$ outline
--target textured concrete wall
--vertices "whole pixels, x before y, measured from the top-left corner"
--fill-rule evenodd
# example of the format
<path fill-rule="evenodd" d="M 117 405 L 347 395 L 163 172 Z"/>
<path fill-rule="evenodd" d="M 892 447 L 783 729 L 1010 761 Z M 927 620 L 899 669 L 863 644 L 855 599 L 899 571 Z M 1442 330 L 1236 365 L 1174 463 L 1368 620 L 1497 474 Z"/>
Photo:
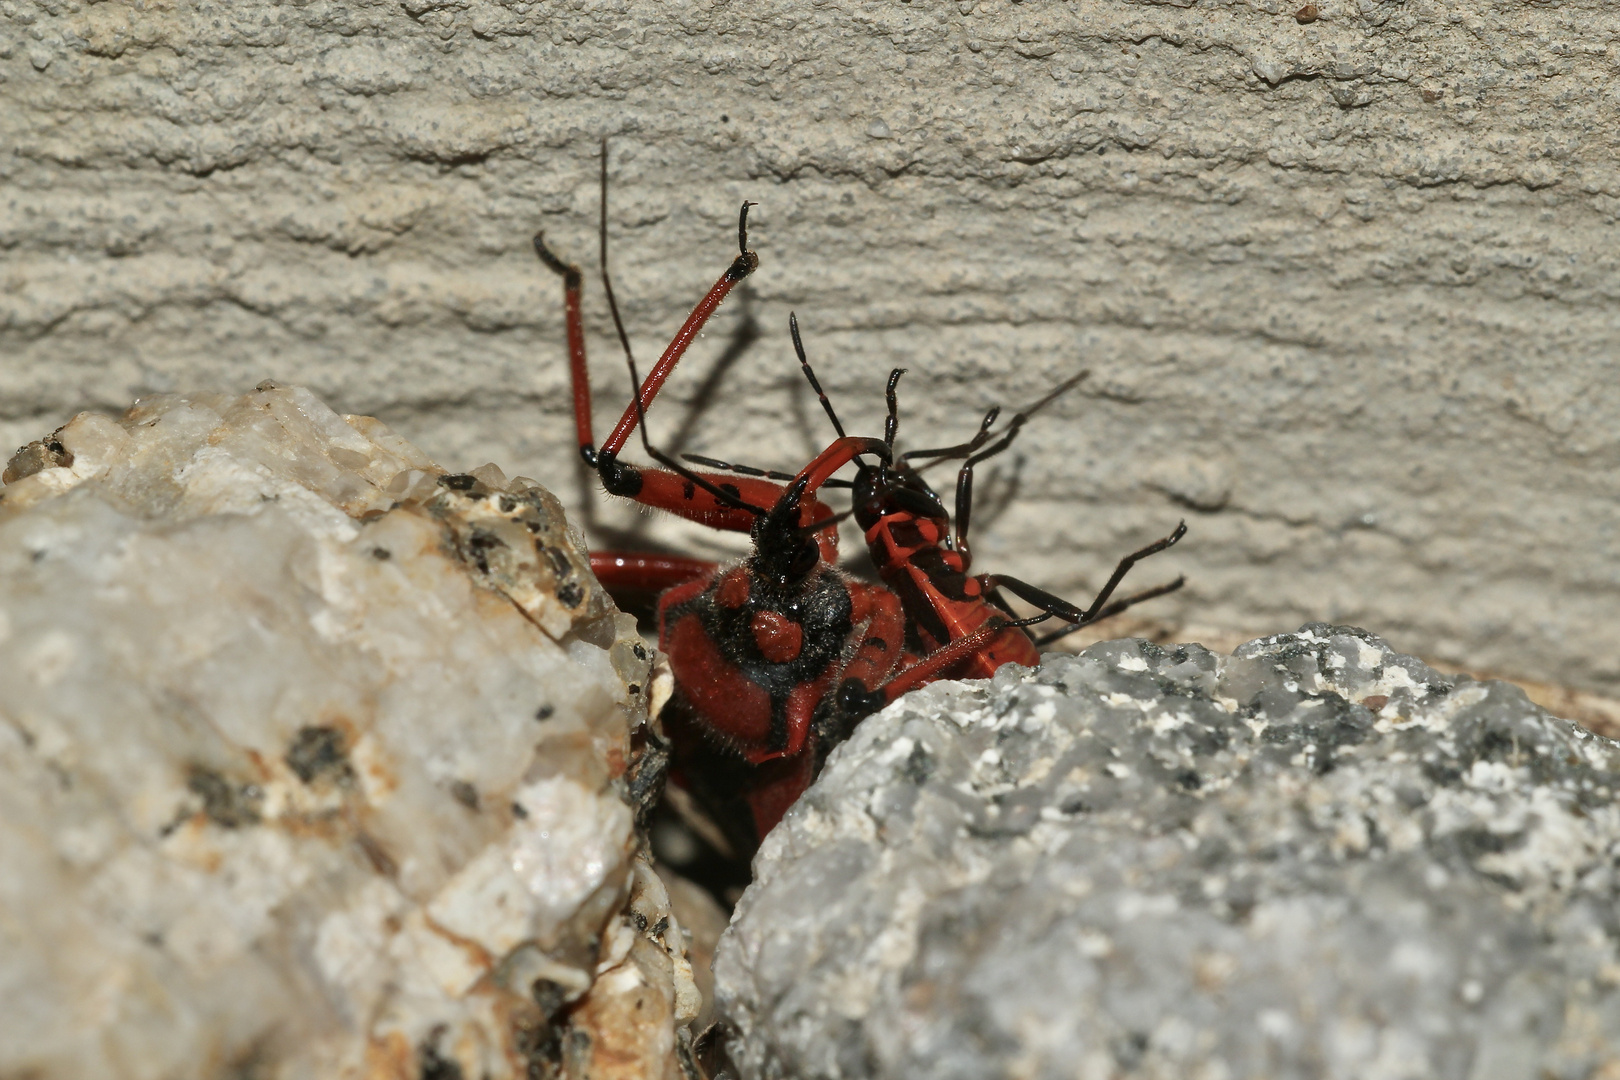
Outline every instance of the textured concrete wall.
<path fill-rule="evenodd" d="M 577 506 L 597 500 L 570 456 L 558 289 L 527 248 L 537 225 L 582 260 L 593 255 L 597 138 L 613 135 L 613 223 L 619 287 L 637 348 L 649 358 L 732 254 L 737 202 L 755 198 L 760 271 L 724 311 L 653 417 L 662 443 L 784 467 L 799 464 L 828 433 L 790 362 L 785 314 L 796 308 L 830 391 L 859 427 L 873 427 L 887 368 L 909 365 L 904 432 L 928 441 L 970 430 L 985 403 L 1020 404 L 1083 365 L 1094 378 L 1035 422 L 983 489 L 979 562 L 1079 594 L 1120 551 L 1188 517 L 1192 532 L 1142 583 L 1185 569 L 1192 584 L 1162 610 L 1202 626 L 1268 631 L 1316 618 L 1363 623 L 1411 652 L 1609 692 L 1620 689 L 1620 384 L 1618 12 L 1611 4 L 1325 0 L 1311 23 L 1279 3 L 970 2 L 490 3 L 479 0 L 185 3 L 2 0 L 0 31 L 0 434 L 20 443 L 86 406 L 117 407 L 139 392 L 186 387 L 245 389 L 266 376 L 308 383 L 342 408 L 378 414 L 451 465 L 490 460 L 544 478 Z M 622 400 L 623 380 L 594 280 L 587 293 L 601 397 Z M 599 536 L 648 531 L 644 519 L 598 512 Z"/>

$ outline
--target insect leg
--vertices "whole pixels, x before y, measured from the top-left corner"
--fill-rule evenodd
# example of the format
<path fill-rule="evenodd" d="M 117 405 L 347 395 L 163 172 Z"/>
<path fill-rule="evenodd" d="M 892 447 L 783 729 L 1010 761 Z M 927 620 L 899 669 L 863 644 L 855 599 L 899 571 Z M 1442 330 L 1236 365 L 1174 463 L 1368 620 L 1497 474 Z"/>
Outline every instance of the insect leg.
<path fill-rule="evenodd" d="M 692 453 L 681 453 L 682 460 L 710 469 L 716 469 L 748 476 L 756 476 L 771 480 L 788 481 L 795 479 L 795 474 L 758 468 L 744 464 L 727 462 L 722 460 Z M 834 478 L 823 481 L 822 487 L 851 487 L 850 481 Z"/>
<path fill-rule="evenodd" d="M 579 268 L 563 260 L 545 244 L 543 232 L 537 232 L 533 238 L 534 248 L 542 263 L 563 278 L 566 328 L 569 351 L 570 375 L 578 443 L 580 454 L 587 464 L 594 467 L 597 457 L 592 430 L 591 397 L 581 310 L 582 277 Z"/>
<path fill-rule="evenodd" d="M 1027 420 L 1053 400 L 1070 389 L 1088 376 L 1089 372 L 1084 370 L 1061 383 L 1037 402 L 1014 415 L 1005 431 L 993 445 L 968 457 L 959 470 L 956 495 L 956 510 L 954 522 L 954 547 L 963 554 L 964 566 L 972 560 L 967 538 L 971 521 L 973 470 L 976 465 L 1007 450 Z M 981 427 L 980 437 L 984 436 L 995 413 L 993 409 Z"/>
<path fill-rule="evenodd" d="M 1159 585 L 1111 602 L 1093 618 L 1085 622 L 1069 625 L 1035 639 L 1036 646 L 1041 647 L 1058 640 L 1086 626 L 1103 621 L 1145 601 L 1174 592 L 1185 584 L 1185 576 L 1181 575 L 1172 581 Z"/>
<path fill-rule="evenodd" d="M 657 592 L 712 575 L 719 564 L 712 561 L 679 556 L 645 553 L 592 552 L 590 558 L 592 571 L 605 588 L 612 590 L 618 588 Z"/>
<path fill-rule="evenodd" d="M 1108 601 L 1119 584 L 1134 565 L 1142 559 L 1164 550 L 1178 542 L 1186 534 L 1186 526 L 1183 520 L 1171 534 L 1126 556 L 1120 561 L 1111 577 L 1094 599 L 1091 607 L 1070 625 L 1037 640 L 1037 645 L 1048 643 L 1076 629 L 1117 613 L 1134 604 L 1176 590 L 1184 584 L 1184 577 L 1128 598 L 1116 605 L 1109 605 Z"/>
<path fill-rule="evenodd" d="M 998 619 L 990 622 L 971 634 L 955 640 L 915 662 L 904 667 L 875 689 L 855 688 L 849 679 L 843 683 L 839 696 L 839 708 L 852 719 L 858 719 L 878 710 L 909 691 L 940 678 L 954 666 L 968 659 L 1007 629 L 1008 624 Z"/>
<path fill-rule="evenodd" d="M 601 455 L 617 456 L 644 413 L 691 343 L 734 286 L 758 267 L 758 256 L 744 247 L 741 252 L 694 309 L 639 387 L 636 399 L 627 409 L 603 445 Z M 746 220 L 748 207 L 753 204 L 744 202 L 739 217 L 739 238 L 746 243 Z"/>
<path fill-rule="evenodd" d="M 1085 620 L 1085 613 L 1060 597 L 1009 575 L 985 574 L 975 578 L 987 594 L 1003 588 L 1048 615 L 1070 621 L 1078 622 Z"/>

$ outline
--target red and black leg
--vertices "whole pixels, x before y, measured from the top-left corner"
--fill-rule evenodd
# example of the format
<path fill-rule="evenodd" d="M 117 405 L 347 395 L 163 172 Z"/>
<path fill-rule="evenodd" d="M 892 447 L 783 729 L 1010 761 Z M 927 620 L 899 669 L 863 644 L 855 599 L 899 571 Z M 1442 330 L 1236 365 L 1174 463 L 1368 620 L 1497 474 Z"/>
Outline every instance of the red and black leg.
<path fill-rule="evenodd" d="M 953 547 L 963 555 L 965 564 L 972 560 L 967 538 L 971 522 L 973 471 L 976 465 L 1003 452 L 1010 447 L 1027 421 L 1052 401 L 1075 386 L 1089 375 L 1089 371 L 1082 371 L 1057 386 L 1037 402 L 1015 414 L 1008 425 L 988 448 L 979 449 L 993 437 L 991 429 L 1000 413 L 999 407 L 992 407 L 983 418 L 979 431 L 967 442 L 955 446 L 908 452 L 902 459 L 923 458 L 936 460 L 967 459 L 959 469 L 956 490 Z"/>
<path fill-rule="evenodd" d="M 601 448 L 595 446 L 588 369 L 581 314 L 582 274 L 548 248 L 541 233 L 536 235 L 533 244 L 542 262 L 563 278 L 571 379 L 577 439 L 581 457 L 597 470 L 607 491 L 722 529 L 745 532 L 782 491 L 780 485 L 759 480 L 704 476 L 665 460 L 665 470 L 641 468 L 619 461 L 618 456 L 689 345 L 734 286 L 757 267 L 757 257 L 745 247 L 690 314 L 644 382 L 638 382 L 632 401 Z M 746 244 L 746 203 L 740 216 L 740 242 Z M 606 274 L 606 249 L 603 245 L 604 290 L 611 291 Z M 614 303 L 615 324 L 625 341 Z"/>
<path fill-rule="evenodd" d="M 1165 550 L 1178 542 L 1186 534 L 1186 524 L 1182 520 L 1171 534 L 1139 549 L 1121 559 L 1107 583 L 1094 599 L 1092 605 L 1076 619 L 1069 613 L 1051 611 L 1050 614 L 1066 619 L 1069 625 L 1035 639 L 1037 646 L 1045 645 L 1086 626 L 1117 614 L 1136 604 L 1178 590 L 1185 582 L 1185 576 L 1179 576 L 1173 581 L 1124 598 L 1109 604 L 1109 600 L 1126 575 L 1138 561 Z M 1013 587 L 1013 578 L 1000 581 L 1014 594 L 1029 600 L 1025 593 Z M 1021 587 L 1030 588 L 1018 582 Z"/>
<path fill-rule="evenodd" d="M 563 278 L 576 430 L 581 457 L 596 468 L 607 491 L 725 531 L 749 532 L 768 511 L 780 508 L 784 497 L 791 496 L 802 526 L 832 519 L 833 511 L 814 497 L 817 489 L 830 478 L 831 472 L 867 449 L 826 453 L 845 455 L 833 467 L 819 472 L 812 483 L 785 485 L 763 477 L 696 473 L 653 446 L 645 433 L 645 413 L 691 343 L 732 289 L 758 266 L 758 258 L 747 246 L 747 204 L 740 209 L 738 232 L 739 254 L 690 314 L 644 380 L 634 379 L 633 399 L 600 449 L 594 443 L 588 370 L 580 309 L 581 276 L 578 269 L 552 252 L 539 234 L 533 242 L 542 262 Z M 603 285 L 632 376 L 636 367 L 612 292 L 606 253 L 606 156 L 604 147 L 602 181 L 603 205 L 600 241 Z M 662 468 L 639 467 L 618 460 L 625 443 L 639 428 L 645 450 Z M 819 542 L 828 559 L 836 556 L 836 526 L 831 524 L 817 529 Z M 864 448 L 873 441 L 858 440 Z"/>
<path fill-rule="evenodd" d="M 640 620 L 650 623 L 655 615 L 658 599 L 669 590 L 694 582 L 705 582 L 711 578 L 718 566 L 714 561 L 662 554 L 597 551 L 590 554 L 591 569 L 598 580 L 614 599 L 620 609 L 633 614 Z"/>
<path fill-rule="evenodd" d="M 1008 629 L 1009 623 L 995 618 L 973 632 L 919 658 L 911 660 L 885 676 L 869 683 L 847 675 L 840 687 L 837 703 L 845 727 L 850 728 L 861 719 L 893 702 L 904 693 L 953 674 L 953 670 L 971 660 L 997 637 Z"/>

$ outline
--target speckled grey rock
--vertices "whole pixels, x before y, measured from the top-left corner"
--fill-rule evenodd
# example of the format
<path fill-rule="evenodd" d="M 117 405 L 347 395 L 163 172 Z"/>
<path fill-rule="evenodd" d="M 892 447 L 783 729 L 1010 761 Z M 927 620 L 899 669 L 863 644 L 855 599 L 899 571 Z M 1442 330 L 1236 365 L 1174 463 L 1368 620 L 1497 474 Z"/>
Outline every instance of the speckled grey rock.
<path fill-rule="evenodd" d="M 936 684 L 867 721 L 764 846 L 715 966 L 722 1008 L 737 1030 L 731 1049 L 744 1077 L 1060 1077 L 1609 1078 L 1620 1074 L 1620 920 L 1615 866 L 1620 858 L 1620 746 L 1542 712 L 1509 684 L 1447 680 L 1363 631 L 1319 624 L 1247 644 L 1226 658 L 1191 645 L 1168 651 L 1131 639 L 1001 673 L 990 683 Z"/>

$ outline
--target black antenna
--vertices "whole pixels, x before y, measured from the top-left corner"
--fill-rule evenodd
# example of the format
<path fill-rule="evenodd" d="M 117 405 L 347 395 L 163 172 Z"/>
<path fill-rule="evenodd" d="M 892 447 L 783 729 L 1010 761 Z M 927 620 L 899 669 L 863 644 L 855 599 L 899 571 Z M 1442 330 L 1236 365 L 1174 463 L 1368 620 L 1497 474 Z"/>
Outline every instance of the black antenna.
<path fill-rule="evenodd" d="M 892 454 L 893 447 L 897 432 L 898 422 L 897 384 L 908 369 L 894 368 L 891 372 L 886 387 L 885 396 L 888 410 L 885 425 L 884 441 Z"/>
<path fill-rule="evenodd" d="M 605 135 L 601 141 L 599 188 L 599 255 L 600 271 L 605 293 L 618 337 L 630 364 L 632 375 L 632 393 L 640 403 L 640 385 L 635 373 L 635 364 L 631 355 L 631 349 L 610 280 L 608 256 L 608 141 Z"/>
<path fill-rule="evenodd" d="M 807 359 L 796 318 L 796 313 L 790 312 L 790 333 L 794 348 L 805 376 L 816 393 L 823 408 L 838 436 L 845 437 L 846 433 L 829 400 Z"/>

